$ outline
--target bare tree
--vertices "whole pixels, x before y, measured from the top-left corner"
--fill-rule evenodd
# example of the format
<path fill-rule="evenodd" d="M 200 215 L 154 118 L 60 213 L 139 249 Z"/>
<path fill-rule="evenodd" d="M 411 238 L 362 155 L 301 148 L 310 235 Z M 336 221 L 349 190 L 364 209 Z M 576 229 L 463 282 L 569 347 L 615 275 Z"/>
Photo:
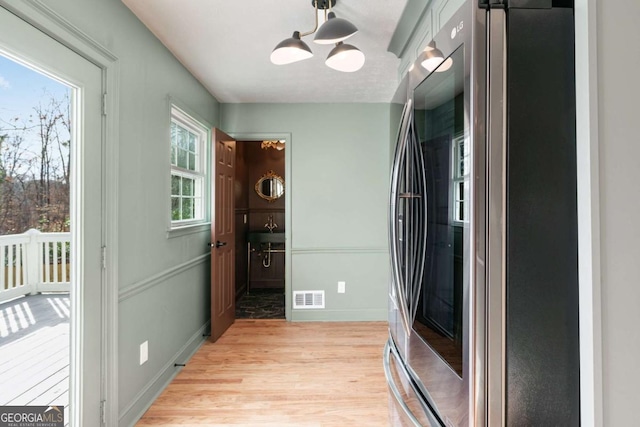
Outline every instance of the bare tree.
<path fill-rule="evenodd" d="M 31 227 L 45 232 L 68 231 L 69 223 L 69 170 L 70 128 L 69 99 L 68 95 L 58 98 L 46 92 L 47 99 L 33 108 L 36 114 L 24 119 L 15 116 L 9 119 L 0 118 L 0 234 L 22 233 Z"/>

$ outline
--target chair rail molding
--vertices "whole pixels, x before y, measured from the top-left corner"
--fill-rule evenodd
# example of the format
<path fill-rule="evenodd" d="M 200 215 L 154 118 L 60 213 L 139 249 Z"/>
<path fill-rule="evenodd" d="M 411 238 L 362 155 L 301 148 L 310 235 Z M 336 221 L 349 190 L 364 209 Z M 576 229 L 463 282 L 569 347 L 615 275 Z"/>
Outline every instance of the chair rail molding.
<path fill-rule="evenodd" d="M 125 287 L 119 291 L 119 302 L 121 302 L 128 299 L 153 287 L 166 281 L 172 277 L 189 270 L 194 267 L 208 261 L 210 258 L 210 252 L 207 252 L 187 261 L 172 267 L 161 272 Z"/>

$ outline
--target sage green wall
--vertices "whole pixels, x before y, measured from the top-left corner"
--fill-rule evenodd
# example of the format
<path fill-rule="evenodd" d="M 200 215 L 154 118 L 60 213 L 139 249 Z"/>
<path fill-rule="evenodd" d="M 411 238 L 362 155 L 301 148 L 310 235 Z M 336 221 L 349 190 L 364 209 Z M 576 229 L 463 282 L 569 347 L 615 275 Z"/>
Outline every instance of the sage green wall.
<path fill-rule="evenodd" d="M 390 132 L 389 138 L 390 144 L 390 161 L 392 165 L 393 160 L 395 153 L 395 149 L 397 142 L 401 117 L 404 105 L 402 104 L 391 104 L 391 109 Z"/>
<path fill-rule="evenodd" d="M 390 162 L 389 143 L 391 112 L 391 104 L 223 104 L 221 111 L 221 127 L 230 134 L 290 134 L 291 138 L 286 148 L 290 157 L 290 176 L 285 176 L 286 189 L 291 199 L 290 249 L 291 253 L 291 274 L 290 279 L 292 290 L 325 290 L 326 300 L 325 309 L 292 310 L 291 320 L 386 320 L 389 270 L 387 235 L 387 206 Z M 346 281 L 346 294 L 337 294 L 337 281 Z"/>
<path fill-rule="evenodd" d="M 175 372 L 174 362 L 183 362 L 184 355 L 202 341 L 202 332 L 209 319 L 209 261 L 207 243 L 210 236 L 207 229 L 181 237 L 167 238 L 169 219 L 169 96 L 173 96 L 189 111 L 216 126 L 219 113 L 219 104 L 119 0 L 57 0 L 46 5 L 105 48 L 118 59 L 119 69 L 117 95 L 119 99 L 118 110 L 119 177 L 118 196 L 118 282 L 120 291 L 118 344 L 119 388 L 118 392 L 120 425 L 132 425 Z M 149 343 L 149 361 L 139 367 L 139 345 L 147 339 Z M 111 87 L 110 97 L 116 95 Z"/>

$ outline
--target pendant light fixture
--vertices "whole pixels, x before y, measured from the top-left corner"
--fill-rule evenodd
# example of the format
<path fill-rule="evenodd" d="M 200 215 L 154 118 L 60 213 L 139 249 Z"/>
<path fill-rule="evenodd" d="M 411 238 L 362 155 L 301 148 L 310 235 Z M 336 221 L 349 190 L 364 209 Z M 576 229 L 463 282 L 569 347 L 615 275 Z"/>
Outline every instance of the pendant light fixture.
<path fill-rule="evenodd" d="M 335 70 L 346 72 L 353 72 L 361 69 L 365 61 L 365 55 L 353 45 L 341 43 L 359 30 L 354 25 L 345 19 L 337 18 L 331 7 L 336 5 L 336 0 L 311 0 L 315 10 L 315 26 L 313 30 L 302 33 L 295 31 L 291 37 L 280 42 L 271 53 L 271 62 L 277 65 L 289 64 L 310 58 L 314 55 L 308 45 L 301 40 L 302 37 L 316 33 L 314 42 L 318 44 L 336 44 L 326 59 L 325 64 Z M 318 10 L 324 10 L 325 20 L 321 25 L 319 30 Z"/>
<path fill-rule="evenodd" d="M 277 65 L 289 64 L 310 58 L 314 55 L 307 44 L 301 40 L 299 31 L 294 31 L 292 37 L 284 40 L 278 44 L 271 54 L 271 62 Z"/>
<path fill-rule="evenodd" d="M 436 46 L 435 41 L 431 41 L 422 53 L 421 66 L 431 72 L 435 70 L 437 72 L 443 72 L 447 70 L 452 66 L 453 62 L 451 58 L 444 59 L 444 55 Z"/>
<path fill-rule="evenodd" d="M 337 18 L 334 12 L 330 11 L 326 21 L 316 33 L 313 41 L 318 44 L 334 44 L 345 40 L 355 34 L 358 30 L 353 24 L 345 19 Z"/>
<path fill-rule="evenodd" d="M 354 72 L 359 70 L 364 65 L 365 57 L 363 53 L 353 45 L 345 44 L 342 42 L 338 42 L 335 47 L 328 56 L 325 62 L 326 65 L 333 69 L 344 72 Z"/>

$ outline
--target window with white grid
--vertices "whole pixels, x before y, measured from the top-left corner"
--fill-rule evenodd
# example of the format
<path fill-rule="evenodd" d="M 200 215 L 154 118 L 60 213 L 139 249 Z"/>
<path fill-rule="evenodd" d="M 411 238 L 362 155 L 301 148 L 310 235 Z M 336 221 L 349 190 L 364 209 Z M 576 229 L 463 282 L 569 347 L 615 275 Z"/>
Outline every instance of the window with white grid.
<path fill-rule="evenodd" d="M 205 207 L 206 149 L 205 145 L 208 133 L 205 128 L 194 119 L 173 106 L 171 114 L 171 219 L 172 227 L 179 227 L 205 221 Z"/>
<path fill-rule="evenodd" d="M 454 158 L 452 185 L 453 183 L 453 222 L 469 222 L 469 216 L 468 206 L 469 192 L 469 148 L 468 143 L 465 138 L 463 133 L 454 137 L 453 146 L 453 160 Z"/>

